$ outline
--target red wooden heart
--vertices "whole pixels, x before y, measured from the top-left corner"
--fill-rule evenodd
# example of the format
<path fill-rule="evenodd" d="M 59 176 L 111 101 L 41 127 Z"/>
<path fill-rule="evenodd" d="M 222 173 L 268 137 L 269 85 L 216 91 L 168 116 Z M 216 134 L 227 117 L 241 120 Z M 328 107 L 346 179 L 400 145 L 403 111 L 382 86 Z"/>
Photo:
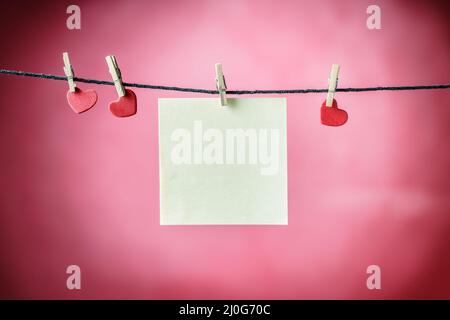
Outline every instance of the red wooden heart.
<path fill-rule="evenodd" d="M 94 106 L 97 101 L 97 93 L 93 90 L 89 90 L 83 91 L 79 88 L 75 88 L 75 92 L 67 91 L 67 100 L 70 106 L 74 112 L 78 113 L 82 113 L 88 110 Z"/>
<path fill-rule="evenodd" d="M 125 96 L 120 97 L 119 100 L 111 102 L 109 105 L 110 110 L 115 116 L 120 117 L 128 117 L 133 115 L 136 114 L 137 110 L 137 100 L 136 96 L 134 92 L 128 89 L 125 89 Z"/>
<path fill-rule="evenodd" d="M 346 123 L 348 119 L 348 115 L 346 111 L 338 108 L 337 103 L 335 99 L 333 99 L 333 102 L 331 107 L 327 107 L 326 105 L 326 101 L 324 101 L 321 107 L 321 123 L 325 125 L 332 126 L 340 126 Z"/>

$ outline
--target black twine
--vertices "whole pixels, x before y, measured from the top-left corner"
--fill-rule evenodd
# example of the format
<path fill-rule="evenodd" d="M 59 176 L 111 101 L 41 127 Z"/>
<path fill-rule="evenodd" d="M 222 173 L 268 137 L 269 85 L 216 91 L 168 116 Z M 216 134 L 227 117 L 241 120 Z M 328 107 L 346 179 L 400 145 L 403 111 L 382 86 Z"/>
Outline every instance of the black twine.
<path fill-rule="evenodd" d="M 450 84 L 440 84 L 438 85 L 406 86 L 388 86 L 384 87 L 380 86 L 375 87 L 351 88 L 337 88 L 335 92 L 353 92 L 376 91 L 390 91 L 413 90 L 450 89 Z M 321 93 L 328 92 L 328 89 L 286 89 L 284 90 L 233 90 L 225 91 L 229 94 L 239 95 L 252 94 L 280 94 L 311 93 Z M 217 94 L 220 93 L 216 90 L 189 88 L 171 86 L 165 86 L 123 82 L 124 87 L 130 87 L 150 89 L 198 93 L 209 94 Z M 20 71 L 0 69 L 0 74 L 14 75 L 19 76 L 31 77 L 47 79 L 67 81 L 67 77 L 49 74 L 35 73 Z M 88 79 L 73 77 L 75 82 L 90 83 L 102 85 L 114 85 L 115 82 L 92 79 Z"/>

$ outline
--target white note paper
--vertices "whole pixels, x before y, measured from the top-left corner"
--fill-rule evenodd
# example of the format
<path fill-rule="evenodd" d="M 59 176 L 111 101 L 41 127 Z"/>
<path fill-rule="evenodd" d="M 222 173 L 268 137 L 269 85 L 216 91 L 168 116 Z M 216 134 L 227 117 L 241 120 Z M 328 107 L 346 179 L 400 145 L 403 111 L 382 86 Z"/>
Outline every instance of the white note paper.
<path fill-rule="evenodd" d="M 159 99 L 160 196 L 160 225 L 212 224 L 287 224 L 287 160 L 286 127 L 286 100 L 282 98 L 248 98 L 240 99 L 228 98 L 228 107 L 221 107 L 218 98 L 165 99 Z"/>

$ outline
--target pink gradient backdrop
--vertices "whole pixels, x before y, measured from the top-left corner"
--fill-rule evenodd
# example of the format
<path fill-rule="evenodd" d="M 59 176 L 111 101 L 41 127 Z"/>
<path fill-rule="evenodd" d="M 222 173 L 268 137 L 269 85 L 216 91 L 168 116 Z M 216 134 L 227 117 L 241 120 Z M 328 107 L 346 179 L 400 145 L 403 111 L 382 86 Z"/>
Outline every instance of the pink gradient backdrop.
<path fill-rule="evenodd" d="M 66 104 L 67 82 L 0 75 L 0 298 L 241 298 L 250 299 L 357 298 L 450 298 L 450 167 L 450 91 L 338 93 L 336 99 L 349 113 L 349 123 L 337 129 L 320 125 L 319 110 L 325 94 L 288 95 L 289 226 L 214 226 L 160 227 L 159 220 L 157 97 L 198 97 L 202 95 L 136 89 L 139 113 L 130 119 L 117 119 L 108 112 L 107 103 L 117 97 L 114 87 L 79 84 L 82 89 L 96 88 L 100 99 L 93 110 L 78 116 Z M 448 5 L 440 1 L 292 1 L 76 1 L 82 12 L 82 31 L 69 31 L 65 26 L 67 1 L 41 2 L 13 1 L 0 10 L 0 68 L 63 74 L 61 52 L 68 50 L 77 76 L 109 80 L 104 56 L 115 53 L 125 81 L 167 85 L 214 88 L 214 63 L 222 62 L 229 89 L 325 87 L 332 62 L 341 64 L 341 86 L 412 85 L 450 83 Z M 67 291 L 65 268 L 72 263 L 82 268 L 82 291 Z M 382 291 L 366 289 L 366 267 L 372 263 L 382 266 Z M 369 31 L 366 27 L 367 5 L 378 4 L 382 10 L 382 31 Z"/>

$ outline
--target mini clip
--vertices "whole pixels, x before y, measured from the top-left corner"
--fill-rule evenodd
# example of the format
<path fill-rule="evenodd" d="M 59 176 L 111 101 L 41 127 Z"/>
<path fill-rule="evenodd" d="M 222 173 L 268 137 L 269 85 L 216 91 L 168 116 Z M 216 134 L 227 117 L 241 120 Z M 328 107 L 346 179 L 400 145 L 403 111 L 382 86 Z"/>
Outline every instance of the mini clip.
<path fill-rule="evenodd" d="M 333 64 L 332 67 L 330 74 L 328 91 L 326 102 L 326 107 L 332 107 L 334 96 L 337 86 L 340 67 L 338 64 Z"/>
<path fill-rule="evenodd" d="M 71 92 L 75 92 L 76 90 L 76 84 L 74 81 L 74 74 L 72 66 L 70 62 L 69 56 L 67 52 L 64 52 L 63 54 L 64 68 L 63 68 L 69 84 L 69 91 Z"/>
<path fill-rule="evenodd" d="M 125 89 L 122 82 L 120 69 L 119 68 L 116 59 L 114 55 L 110 55 L 105 58 L 109 68 L 109 72 L 110 72 L 119 97 L 122 97 L 126 95 Z"/>
<path fill-rule="evenodd" d="M 227 106 L 226 90 L 227 88 L 224 75 L 223 76 L 222 66 L 220 63 L 215 64 L 216 80 L 216 85 L 218 92 L 219 90 L 221 106 Z"/>

